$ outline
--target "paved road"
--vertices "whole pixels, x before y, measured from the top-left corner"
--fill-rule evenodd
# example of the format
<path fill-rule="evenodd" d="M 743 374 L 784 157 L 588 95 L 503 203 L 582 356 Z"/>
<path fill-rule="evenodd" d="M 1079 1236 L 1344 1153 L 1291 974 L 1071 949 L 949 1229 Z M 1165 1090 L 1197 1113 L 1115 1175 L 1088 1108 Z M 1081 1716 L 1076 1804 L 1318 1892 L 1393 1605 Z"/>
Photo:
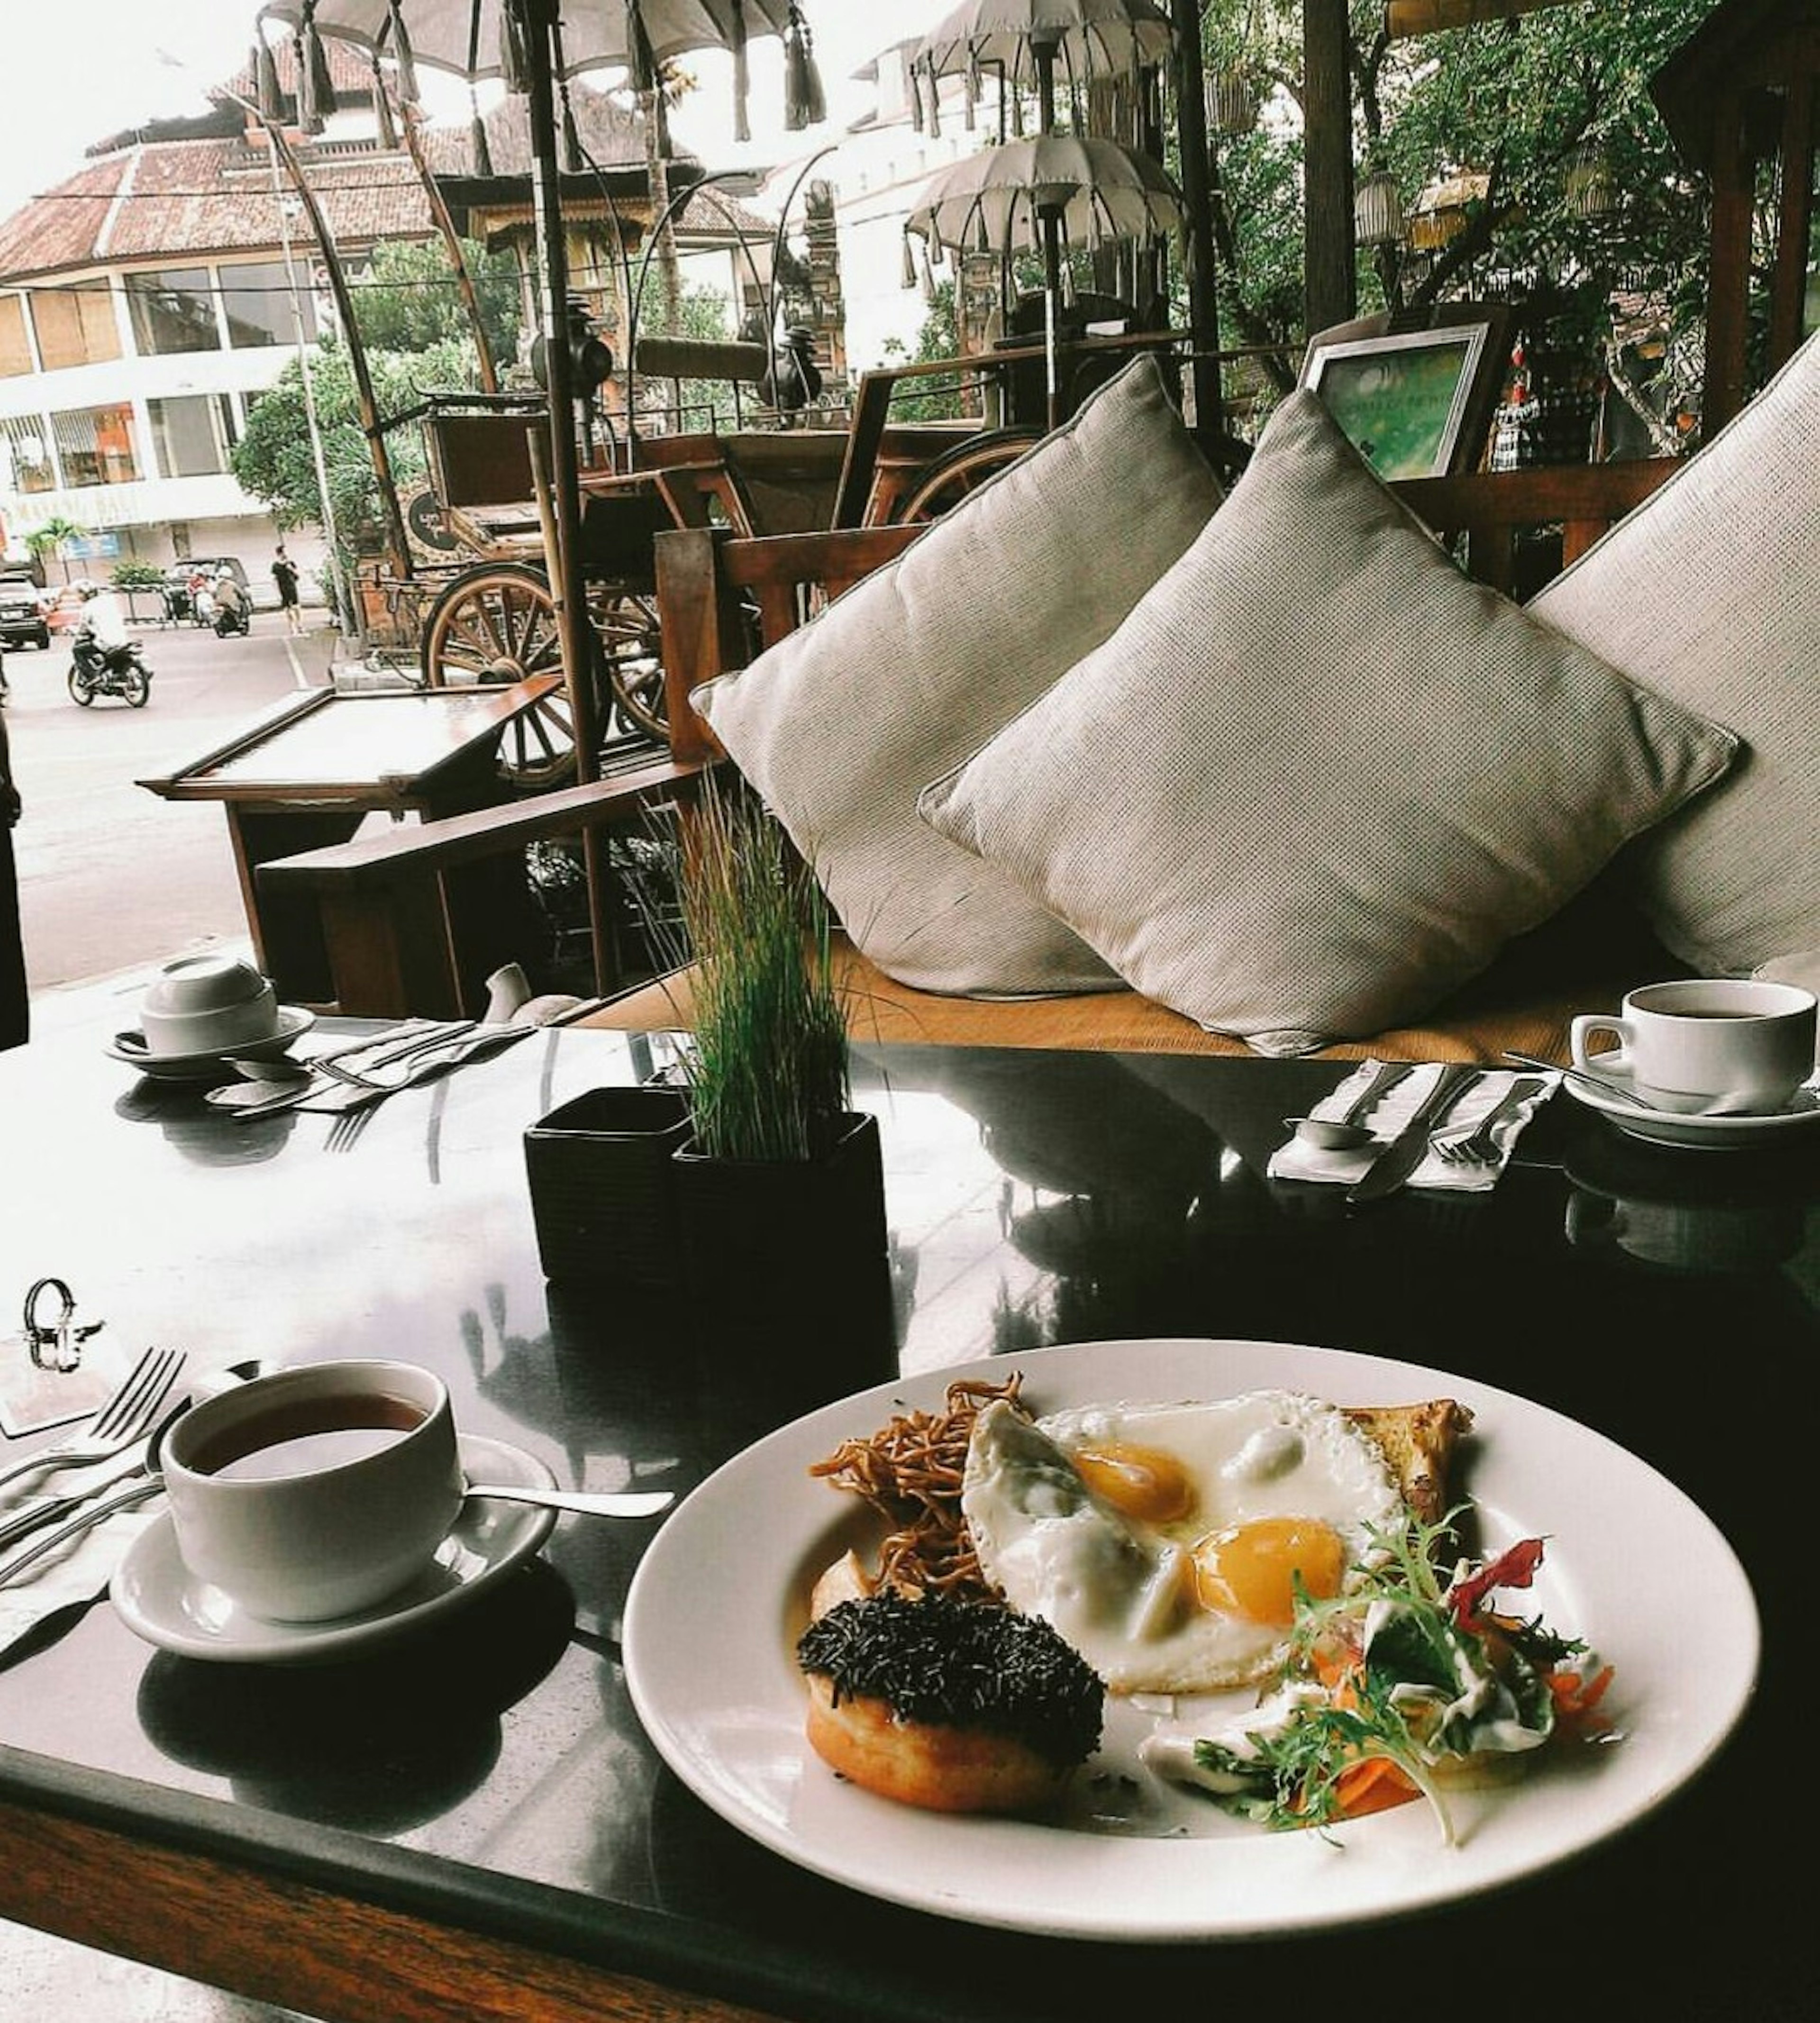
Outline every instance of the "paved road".
<path fill-rule="evenodd" d="M 258 613 L 250 638 L 224 640 L 195 627 L 142 627 L 140 635 L 154 679 L 149 704 L 140 711 L 106 699 L 81 709 L 68 696 L 68 648 L 57 638 L 48 653 L 22 649 L 5 655 L 13 763 L 26 807 L 16 833 L 28 977 L 34 995 L 175 955 L 201 942 L 243 939 L 247 931 L 221 808 L 214 803 L 168 803 L 134 783 L 189 762 L 309 686 L 327 683 L 341 640 L 327 628 L 291 640 L 276 613 Z"/>

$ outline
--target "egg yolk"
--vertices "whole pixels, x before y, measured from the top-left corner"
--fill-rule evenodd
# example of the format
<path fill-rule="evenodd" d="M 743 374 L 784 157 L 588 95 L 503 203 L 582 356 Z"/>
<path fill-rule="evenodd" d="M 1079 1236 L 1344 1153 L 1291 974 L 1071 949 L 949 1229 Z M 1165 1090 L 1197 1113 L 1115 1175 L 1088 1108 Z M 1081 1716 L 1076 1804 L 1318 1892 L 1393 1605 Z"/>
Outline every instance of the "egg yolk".
<path fill-rule="evenodd" d="M 1100 1447 L 1076 1450 L 1071 1457 L 1077 1470 L 1091 1490 L 1120 1513 L 1138 1522 L 1153 1524 L 1168 1524 L 1187 1516 L 1196 1505 L 1195 1485 L 1179 1461 L 1165 1451 L 1133 1443 L 1109 1442 Z"/>
<path fill-rule="evenodd" d="M 1290 1516 L 1258 1519 L 1208 1535 L 1193 1548 L 1194 1579 L 1197 1597 L 1204 1609 L 1272 1626 L 1288 1627 L 1293 1621 L 1296 1576 L 1311 1597 L 1328 1598 L 1339 1593 L 1346 1567 L 1345 1543 L 1330 1526 L 1317 1520 Z"/>

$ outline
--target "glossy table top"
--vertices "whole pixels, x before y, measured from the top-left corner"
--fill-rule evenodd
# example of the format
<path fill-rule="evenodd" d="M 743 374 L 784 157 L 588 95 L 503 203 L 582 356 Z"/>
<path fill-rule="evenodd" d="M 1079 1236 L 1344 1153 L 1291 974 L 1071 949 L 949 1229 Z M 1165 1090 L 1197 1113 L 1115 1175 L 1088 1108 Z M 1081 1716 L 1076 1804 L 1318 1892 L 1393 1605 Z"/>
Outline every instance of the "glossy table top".
<path fill-rule="evenodd" d="M 1345 1065 L 901 1049 L 861 1050 L 857 1093 L 882 1118 L 900 1365 L 909 1373 L 1059 1342 L 1146 1336 L 1244 1337 L 1352 1348 L 1471 1377 L 1546 1403 L 1601 1430 L 1679 1483 L 1725 1531 L 1751 1575 L 1764 1617 L 1765 1666 L 1756 1706 L 1716 1769 L 1624 1838 L 1484 1905 L 1297 1941 L 1153 1948 L 1003 1933 L 887 1906 L 807 1874 L 748 1842 L 694 1799 L 656 1758 L 628 1701 L 616 1641 L 627 1584 L 652 1526 L 564 1520 L 539 1558 L 447 1624 L 397 1649 L 302 1670 L 205 1664 L 148 1648 L 102 1604 L 40 1648 L 0 1658 L 0 1801 L 63 1809 L 460 1921 L 780 2017 L 1099 2020 L 1121 2003 L 1323 2003 L 1354 1982 L 1512 2016 L 1570 1991 L 1580 2013 L 1794 2015 L 1811 1990 L 1794 1897 L 1801 1784 L 1787 1774 L 1805 1703 L 1791 1654 L 1811 1564 L 1803 1503 L 1815 1445 L 1804 1410 L 1820 1334 L 1820 1142 L 1804 1135 L 1764 1155 L 1666 1151 L 1635 1145 L 1562 1094 L 1538 1118 L 1493 1194 L 1398 1198 L 1349 1214 L 1329 1191 L 1275 1186 L 1263 1173 L 1285 1115 L 1306 1110 Z M 524 1129 L 568 1097 L 649 1070 L 647 1043 L 566 1030 L 390 1100 L 345 1153 L 325 1149 L 329 1119 L 301 1113 L 236 1124 L 185 1087 L 139 1081 L 85 1043 L 45 1042 L 0 1059 L 7 1200 L 0 1230 L 0 1300 L 53 1271 L 133 1342 L 176 1340 L 213 1360 L 399 1354 L 437 1366 L 451 1383 L 462 1428 L 525 1447 L 572 1486 L 690 1487 L 727 1455 L 810 1400 L 789 1375 L 790 1346 L 690 1297 L 543 1281 L 521 1147 Z M 854 1344 L 848 1390 L 884 1374 L 865 1344 Z"/>

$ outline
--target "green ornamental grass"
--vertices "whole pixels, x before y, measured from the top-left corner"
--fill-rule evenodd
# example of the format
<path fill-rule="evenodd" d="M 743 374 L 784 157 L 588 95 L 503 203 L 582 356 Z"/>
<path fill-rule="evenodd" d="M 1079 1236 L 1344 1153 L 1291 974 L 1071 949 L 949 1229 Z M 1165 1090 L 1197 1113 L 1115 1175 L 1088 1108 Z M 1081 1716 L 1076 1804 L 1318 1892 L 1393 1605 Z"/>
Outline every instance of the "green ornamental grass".
<path fill-rule="evenodd" d="M 693 1034 L 685 1058 L 696 1147 L 708 1156 L 733 1161 L 805 1161 L 826 1154 L 851 1103 L 846 1012 L 832 966 L 831 923 L 825 898 L 775 821 L 753 798 L 709 779 L 684 839 L 680 883 L 683 915 L 695 960 Z"/>

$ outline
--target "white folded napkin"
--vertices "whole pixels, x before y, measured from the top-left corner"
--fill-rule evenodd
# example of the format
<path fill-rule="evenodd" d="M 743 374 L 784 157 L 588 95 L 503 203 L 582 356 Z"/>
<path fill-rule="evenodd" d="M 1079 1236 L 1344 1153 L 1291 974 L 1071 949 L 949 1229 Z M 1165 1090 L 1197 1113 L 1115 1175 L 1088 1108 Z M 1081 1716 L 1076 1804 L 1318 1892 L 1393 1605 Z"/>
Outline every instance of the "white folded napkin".
<path fill-rule="evenodd" d="M 1430 1149 L 1405 1184 L 1419 1189 L 1484 1191 L 1495 1186 L 1524 1127 L 1562 1079 L 1540 1070 L 1486 1070 L 1460 1095 L 1437 1129 L 1445 1139 L 1462 1135 L 1496 1107 L 1518 1080 L 1532 1080 L 1541 1085 L 1495 1127 L 1496 1158 L 1469 1162 L 1449 1162 Z M 1349 1185 L 1361 1178 L 1430 1093 L 1443 1069 L 1438 1063 L 1423 1066 L 1395 1086 L 1365 1120 L 1373 1142 L 1355 1150 L 1337 1151 L 1314 1147 L 1295 1132 L 1273 1154 L 1266 1169 L 1271 1178 Z M 1383 1063 L 1368 1059 L 1314 1107 L 1310 1115 L 1326 1119 L 1339 1119 Z"/>

